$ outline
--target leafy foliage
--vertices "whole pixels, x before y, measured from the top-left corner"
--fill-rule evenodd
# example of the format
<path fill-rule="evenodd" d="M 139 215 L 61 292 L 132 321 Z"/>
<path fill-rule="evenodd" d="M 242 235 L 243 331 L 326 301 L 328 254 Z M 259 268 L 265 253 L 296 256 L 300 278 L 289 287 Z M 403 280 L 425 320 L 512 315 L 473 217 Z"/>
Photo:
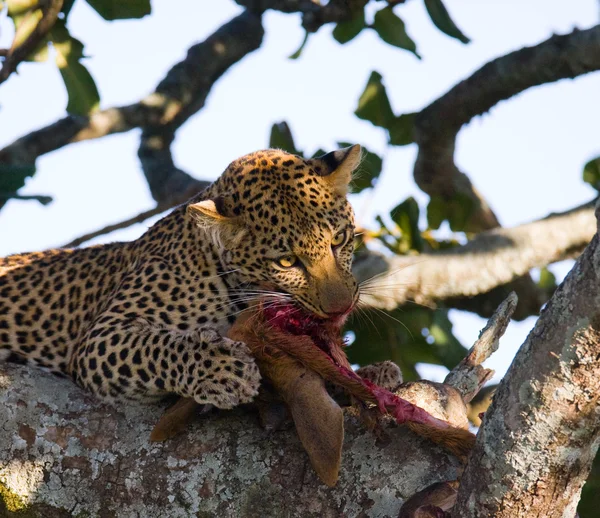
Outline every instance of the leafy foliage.
<path fill-rule="evenodd" d="M 452 325 L 445 310 L 433 310 L 417 306 L 397 309 L 391 312 L 373 311 L 366 313 L 355 313 L 347 327 L 356 337 L 347 351 L 351 363 L 362 365 L 390 359 L 399 365 L 406 380 L 418 379 L 417 364 L 426 363 L 444 366 L 450 370 L 466 355 L 466 350 L 452 334 Z"/>
<path fill-rule="evenodd" d="M 109 21 L 127 19 L 138 19 L 150 14 L 151 10 L 150 0 L 85 0 L 104 19 Z"/>
<path fill-rule="evenodd" d="M 356 116 L 388 131 L 389 139 L 389 144 L 401 146 L 410 144 L 414 142 L 414 121 L 416 114 L 414 113 L 403 114 L 399 116 L 394 115 L 381 75 L 377 72 L 373 71 L 359 99 L 358 105 L 355 111 Z"/>
<path fill-rule="evenodd" d="M 20 188 L 24 186 L 26 178 L 33 176 L 36 170 L 35 164 L 8 164 L 0 163 L 0 192 L 5 193 L 17 192 Z"/>
<path fill-rule="evenodd" d="M 474 201 L 466 195 L 462 194 L 458 194 L 453 198 L 448 200 L 435 196 L 431 198 L 427 208 L 427 218 L 428 224 L 431 229 L 439 229 L 442 222 L 446 220 L 449 222 L 451 230 L 458 232 L 464 230 L 471 214 L 474 209 Z"/>
<path fill-rule="evenodd" d="M 55 60 L 64 82 L 68 96 L 67 111 L 72 114 L 85 115 L 97 109 L 99 105 L 99 94 L 94 81 L 88 70 L 80 61 L 84 56 L 82 43 L 70 35 L 64 21 L 59 19 L 52 28 L 47 36 L 29 56 L 28 61 L 46 61 L 48 57 L 48 47 L 49 43 L 55 50 Z M 13 1 L 8 1 L 8 15 L 12 20 L 15 27 L 15 38 L 12 46 L 18 47 L 34 30 L 42 17 L 42 9 L 35 8 L 27 10 L 22 7 L 26 4 Z M 68 2 L 62 7 L 67 9 L 67 15 L 73 3 Z"/>
<path fill-rule="evenodd" d="M 597 190 L 600 190 L 600 157 L 591 160 L 585 164 L 583 171 L 583 180 L 588 183 Z"/>
<path fill-rule="evenodd" d="M 419 227 L 419 207 L 416 201 L 413 197 L 409 197 L 404 201 L 396 206 L 390 213 L 392 219 L 401 231 L 401 246 L 398 252 L 405 253 L 412 250 L 421 252 L 423 249 L 423 241 Z"/>
<path fill-rule="evenodd" d="M 296 60 L 300 57 L 308 41 L 309 36 L 309 32 L 305 32 L 305 34 L 300 46 L 297 50 L 288 57 L 288 59 Z"/>
<path fill-rule="evenodd" d="M 342 44 L 344 44 L 350 41 L 358 35 L 366 26 L 364 8 L 355 13 L 353 17 L 350 20 L 338 23 L 334 29 L 332 34 L 335 40 Z"/>
<path fill-rule="evenodd" d="M 382 40 L 389 44 L 412 52 L 416 57 L 420 59 L 415 43 L 407 34 L 404 22 L 396 15 L 391 7 L 387 7 L 375 13 L 374 21 L 372 26 Z"/>
<path fill-rule="evenodd" d="M 469 43 L 470 39 L 464 35 L 451 19 L 447 10 L 441 1 L 442 0 L 424 0 L 427 11 L 431 19 L 438 29 L 439 29 L 446 34 L 457 39 L 463 43 Z"/>
<path fill-rule="evenodd" d="M 292 134 L 287 122 L 283 121 L 282 122 L 276 123 L 272 125 L 269 142 L 269 147 L 280 149 L 301 156 L 304 154 L 296 148 Z"/>
<path fill-rule="evenodd" d="M 70 35 L 64 23 L 59 20 L 51 30 L 48 36 L 55 50 L 55 60 L 64 82 L 68 95 L 67 112 L 74 114 L 85 115 L 98 109 L 100 97 L 94 80 L 85 66 L 79 62 L 84 56 L 82 43 Z"/>
<path fill-rule="evenodd" d="M 370 121 L 373 125 L 386 128 L 394 118 L 394 116 L 381 75 L 377 72 L 373 71 L 370 76 L 366 86 L 359 99 L 358 106 L 355 112 L 356 116 L 364 120 Z"/>

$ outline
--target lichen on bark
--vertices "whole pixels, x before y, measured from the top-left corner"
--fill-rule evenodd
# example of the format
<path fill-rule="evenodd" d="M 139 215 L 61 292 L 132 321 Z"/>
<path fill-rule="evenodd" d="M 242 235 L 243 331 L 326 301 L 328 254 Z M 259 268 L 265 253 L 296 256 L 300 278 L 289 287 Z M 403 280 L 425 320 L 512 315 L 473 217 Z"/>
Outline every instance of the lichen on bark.
<path fill-rule="evenodd" d="M 268 434 L 258 426 L 255 413 L 251 407 L 205 415 L 185 433 L 163 444 L 149 443 L 150 432 L 164 408 L 121 404 L 117 408 L 100 402 L 71 383 L 25 367 L 0 363 L 0 471 L 0 481 L 30 516 L 49 518 L 68 516 L 110 517 L 167 516 L 171 517 L 206 516 L 266 517 L 270 516 L 305 517 L 363 516 L 373 518 L 396 517 L 404 499 L 436 481 L 456 478 L 459 463 L 433 444 L 390 422 L 385 429 L 390 441 L 378 440 L 351 415 L 345 417 L 346 431 L 340 480 L 335 488 L 328 488 L 318 480 L 293 429 Z"/>

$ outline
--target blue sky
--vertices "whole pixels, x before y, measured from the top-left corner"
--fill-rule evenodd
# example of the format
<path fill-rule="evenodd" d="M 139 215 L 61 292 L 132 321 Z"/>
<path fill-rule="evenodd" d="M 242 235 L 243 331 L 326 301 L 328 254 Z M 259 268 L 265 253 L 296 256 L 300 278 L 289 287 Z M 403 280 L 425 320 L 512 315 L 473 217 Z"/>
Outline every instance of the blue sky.
<path fill-rule="evenodd" d="M 267 146 L 271 123 L 284 120 L 290 124 L 298 147 L 311 153 L 318 148 L 334 148 L 337 141 L 360 142 L 384 156 L 384 172 L 375 190 L 353 199 L 360 223 L 367 225 L 411 194 L 424 205 L 427 199 L 411 180 L 416 146 L 388 148 L 384 131 L 354 117 L 353 110 L 372 70 L 382 73 L 395 114 L 418 111 L 492 58 L 547 39 L 550 35 L 597 25 L 600 11 L 598 0 L 486 0 L 449 0 L 445 2 L 456 23 L 473 41 L 465 46 L 439 32 L 430 21 L 420 0 L 411 0 L 394 10 L 404 21 L 423 59 L 381 42 L 373 31 L 364 31 L 349 44 L 339 45 L 331 36 L 332 27 L 325 27 L 311 37 L 299 61 L 287 59 L 303 39 L 299 16 L 270 12 L 263 17 L 266 33 L 262 47 L 231 69 L 215 86 L 204 108 L 181 129 L 172 148 L 177 165 L 198 178 L 214 180 L 233 158 Z M 532 89 L 494 107 L 489 114 L 474 119 L 458 136 L 456 160 L 495 210 L 504 226 L 513 226 L 591 200 L 595 192 L 580 179 L 584 162 L 600 154 L 598 134 L 600 73 Z M 0 255 L 59 246 L 75 237 L 154 207 L 136 157 L 139 131 L 69 146 L 39 159 L 37 174 L 22 193 L 51 195 L 56 200 L 46 208 L 34 202 L 10 202 L 0 213 Z M 154 1 L 152 15 L 139 21 L 105 22 L 81 0 L 77 1 L 69 18 L 69 28 L 86 46 L 86 64 L 98 83 L 103 108 L 135 102 L 151 91 L 172 65 L 183 57 L 188 47 L 203 39 L 242 10 L 232 1 L 204 3 L 193 0 Z M 0 146 L 65 115 L 66 97 L 59 74 L 52 63 L 22 65 L 16 75 L 0 87 Z M 512 323 L 491 366 L 502 373 L 534 322 L 532 318 L 521 324 Z M 456 333 L 466 346 L 473 342 L 484 321 L 472 315 L 453 312 Z M 153 220 L 104 237 L 95 242 L 135 239 Z M 0 46 L 8 46 L 12 36 L 9 29 L 0 33 Z M 570 266 L 559 265 L 553 270 L 563 276 Z M 441 375 L 434 368 L 420 371 L 429 376 Z M 377 1 L 369 10 L 370 15 L 382 6 Z M 9 22 L 0 19 L 0 27 L 7 28 Z"/>

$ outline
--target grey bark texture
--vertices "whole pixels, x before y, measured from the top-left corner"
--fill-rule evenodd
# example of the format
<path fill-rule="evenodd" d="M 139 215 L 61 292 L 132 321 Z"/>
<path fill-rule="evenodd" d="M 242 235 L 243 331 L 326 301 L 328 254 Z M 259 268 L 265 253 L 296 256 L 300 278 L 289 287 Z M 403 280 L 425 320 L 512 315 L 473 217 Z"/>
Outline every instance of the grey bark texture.
<path fill-rule="evenodd" d="M 570 211 L 551 215 L 547 218 L 511 228 L 499 228 L 480 233 L 463 246 L 441 251 L 405 256 L 383 256 L 372 252 L 358 257 L 354 264 L 354 275 L 361 281 L 378 275 L 363 291 L 361 299 L 365 306 L 391 310 L 410 301 L 430 306 L 440 302 L 446 306 L 467 309 L 488 317 L 508 294 L 500 292 L 493 297 L 489 292 L 524 275 L 533 268 L 545 266 L 580 253 L 592 238 L 596 230 L 593 203 L 588 203 Z M 519 305 L 513 317 L 522 318 L 536 313 L 548 297 L 526 298 L 519 293 Z"/>
<path fill-rule="evenodd" d="M 185 433 L 165 443 L 149 443 L 149 434 L 164 408 L 120 404 L 118 409 L 100 402 L 68 381 L 25 367 L 0 363 L 0 516 L 51 518 L 72 516 L 133 518 L 144 517 L 336 517 L 340 516 L 397 517 L 403 501 L 419 490 L 437 481 L 457 479 L 459 463 L 433 444 L 414 435 L 405 428 L 390 424 L 386 429 L 390 441 L 379 441 L 349 414 L 345 420 L 346 431 L 340 480 L 333 490 L 319 482 L 293 429 L 268 434 L 258 426 L 256 415 L 247 409 L 205 415 Z M 29 514 L 12 514 L 9 509 Z"/>
<path fill-rule="evenodd" d="M 589 473 L 600 442 L 600 290 L 600 241 L 597 234 L 547 305 L 498 388 L 478 434 L 476 445 L 462 479 L 457 503 L 451 515 L 462 518 L 483 517 L 508 518 L 518 517 L 571 518 L 575 516 L 581 489 Z"/>

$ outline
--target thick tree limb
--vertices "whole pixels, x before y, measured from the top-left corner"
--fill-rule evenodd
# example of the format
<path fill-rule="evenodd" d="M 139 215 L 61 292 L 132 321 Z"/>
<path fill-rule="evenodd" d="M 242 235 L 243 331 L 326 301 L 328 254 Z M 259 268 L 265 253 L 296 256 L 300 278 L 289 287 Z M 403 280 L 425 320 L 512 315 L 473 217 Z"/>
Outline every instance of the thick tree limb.
<path fill-rule="evenodd" d="M 412 256 L 384 256 L 371 253 L 355 261 L 355 273 L 358 279 L 363 281 L 383 272 L 390 272 L 369 282 L 361 298 L 367 306 L 390 310 L 409 301 L 430 305 L 440 301 L 451 306 L 459 298 L 467 298 L 486 293 L 491 290 L 527 273 L 532 268 L 545 266 L 572 256 L 583 249 L 595 234 L 595 222 L 593 209 L 591 203 L 565 213 L 552 215 L 545 219 L 508 229 L 494 229 L 480 234 L 463 246 L 443 251 Z M 536 312 L 544 301 L 540 300 Z"/>
<path fill-rule="evenodd" d="M 319 482 L 293 429 L 269 434 L 260 429 L 255 415 L 244 410 L 207 415 L 183 434 L 165 443 L 149 443 L 150 430 L 160 417 L 161 408 L 120 405 L 118 409 L 100 403 L 68 381 L 22 367 L 0 364 L 0 512 L 2 516 L 2 497 L 17 506 L 29 507 L 32 516 L 43 518 L 83 515 L 94 517 L 123 516 L 157 516 L 286 517 L 358 516 L 364 513 L 385 517 L 396 517 L 404 499 L 439 479 L 456 479 L 458 463 L 440 449 L 414 435 L 404 427 L 386 426 L 389 442 L 383 445 L 352 416 L 346 415 L 346 432 L 340 480 L 332 490 Z"/>
<path fill-rule="evenodd" d="M 596 235 L 541 314 L 533 330 L 517 354 L 507 374 L 498 388 L 479 433 L 476 446 L 462 479 L 457 503 L 452 515 L 458 517 L 493 516 L 497 518 L 521 516 L 553 518 L 574 516 L 581 489 L 589 473 L 600 442 L 600 364 L 599 360 L 600 342 L 600 239 Z"/>
<path fill-rule="evenodd" d="M 0 163 L 32 164 L 41 155 L 75 142 L 102 137 L 110 134 L 123 132 L 142 127 L 143 135 L 139 155 L 153 197 L 160 204 L 174 206 L 173 198 L 189 197 L 207 184 L 196 180 L 174 166 L 169 147 L 175 132 L 188 118 L 202 108 L 212 86 L 227 69 L 260 46 L 264 32 L 259 15 L 246 11 L 223 26 L 203 42 L 191 47 L 185 59 L 173 67 L 159 84 L 154 92 L 135 104 L 107 109 L 87 116 L 68 116 L 53 124 L 24 136 L 0 151 Z"/>
<path fill-rule="evenodd" d="M 387 420 L 377 434 L 367 431 L 351 412 L 346 412 L 344 451 L 339 482 L 333 489 L 326 488 L 317 478 L 294 430 L 267 433 L 261 430 L 251 406 L 233 411 L 204 414 L 201 422 L 190 425 L 187 432 L 164 443 L 149 443 L 150 432 L 160 417 L 162 407 L 120 403 L 117 408 L 102 403 L 67 380 L 12 364 L 0 363 L 0 517 L 11 511 L 25 510 L 35 518 L 55 518 L 83 514 L 94 517 L 123 516 L 205 516 L 242 517 L 375 516 L 395 518 L 404 500 L 433 483 L 457 478 L 459 464 L 441 449 Z M 398 393 L 437 417 L 453 422 L 466 422 L 466 409 L 454 386 L 421 381 L 400 386 Z M 473 367 L 485 359 L 493 347 L 483 347 L 481 338 L 476 344 L 470 357 L 453 371 L 456 381 L 470 376 Z M 503 322 L 511 308 L 509 300 L 486 328 L 496 337 L 504 332 Z"/>
<path fill-rule="evenodd" d="M 471 183 L 468 177 L 458 169 L 454 162 L 454 155 L 456 136 L 461 127 L 474 117 L 484 113 L 496 104 L 534 86 L 574 77 L 600 69 L 600 24 L 590 29 L 582 31 L 576 30 L 567 35 L 555 36 L 533 47 L 527 47 L 496 59 L 485 65 L 470 77 L 454 86 L 450 91 L 417 114 L 415 122 L 415 139 L 419 149 L 414 171 L 415 181 L 422 190 L 431 196 L 439 196 L 446 200 L 461 198 L 472 201 L 475 207 L 467 226 L 468 230 L 477 232 L 499 226 L 496 216 Z"/>
<path fill-rule="evenodd" d="M 595 226 L 592 201 L 582 206 L 564 213 L 554 214 L 542 220 L 510 229 L 495 229 L 481 234 L 465 245 L 454 249 L 415 256 L 386 256 L 370 251 L 359 255 L 354 266 L 354 273 L 359 281 L 365 282 L 376 276 L 363 291 L 364 306 L 390 310 L 412 301 L 427 305 L 442 303 L 447 307 L 472 311 L 489 318 L 496 306 L 509 295 L 511 286 L 518 286 L 521 277 L 533 268 L 546 266 L 554 262 L 577 256 L 592 238 Z M 128 219 L 82 236 L 64 245 L 65 248 L 78 246 L 91 239 L 134 224 L 167 210 L 165 206 L 158 206 Z M 523 302 L 519 297 L 519 304 L 512 317 L 519 320 L 538 313 L 541 306 L 547 301 L 547 297 L 537 297 L 528 290 L 522 290 L 526 293 Z M 183 203 L 188 199 L 185 195 L 173 197 L 174 204 Z"/>
<path fill-rule="evenodd" d="M 16 40 L 8 51 L 6 52 L 0 73 L 0 84 L 4 82 L 12 73 L 16 71 L 17 66 L 31 54 L 42 41 L 54 25 L 63 6 L 63 0 L 43 0 L 39 2 L 39 8 L 41 11 L 41 18 L 33 30 L 22 43 L 16 45 Z M 28 14 L 33 17 L 33 11 Z"/>

